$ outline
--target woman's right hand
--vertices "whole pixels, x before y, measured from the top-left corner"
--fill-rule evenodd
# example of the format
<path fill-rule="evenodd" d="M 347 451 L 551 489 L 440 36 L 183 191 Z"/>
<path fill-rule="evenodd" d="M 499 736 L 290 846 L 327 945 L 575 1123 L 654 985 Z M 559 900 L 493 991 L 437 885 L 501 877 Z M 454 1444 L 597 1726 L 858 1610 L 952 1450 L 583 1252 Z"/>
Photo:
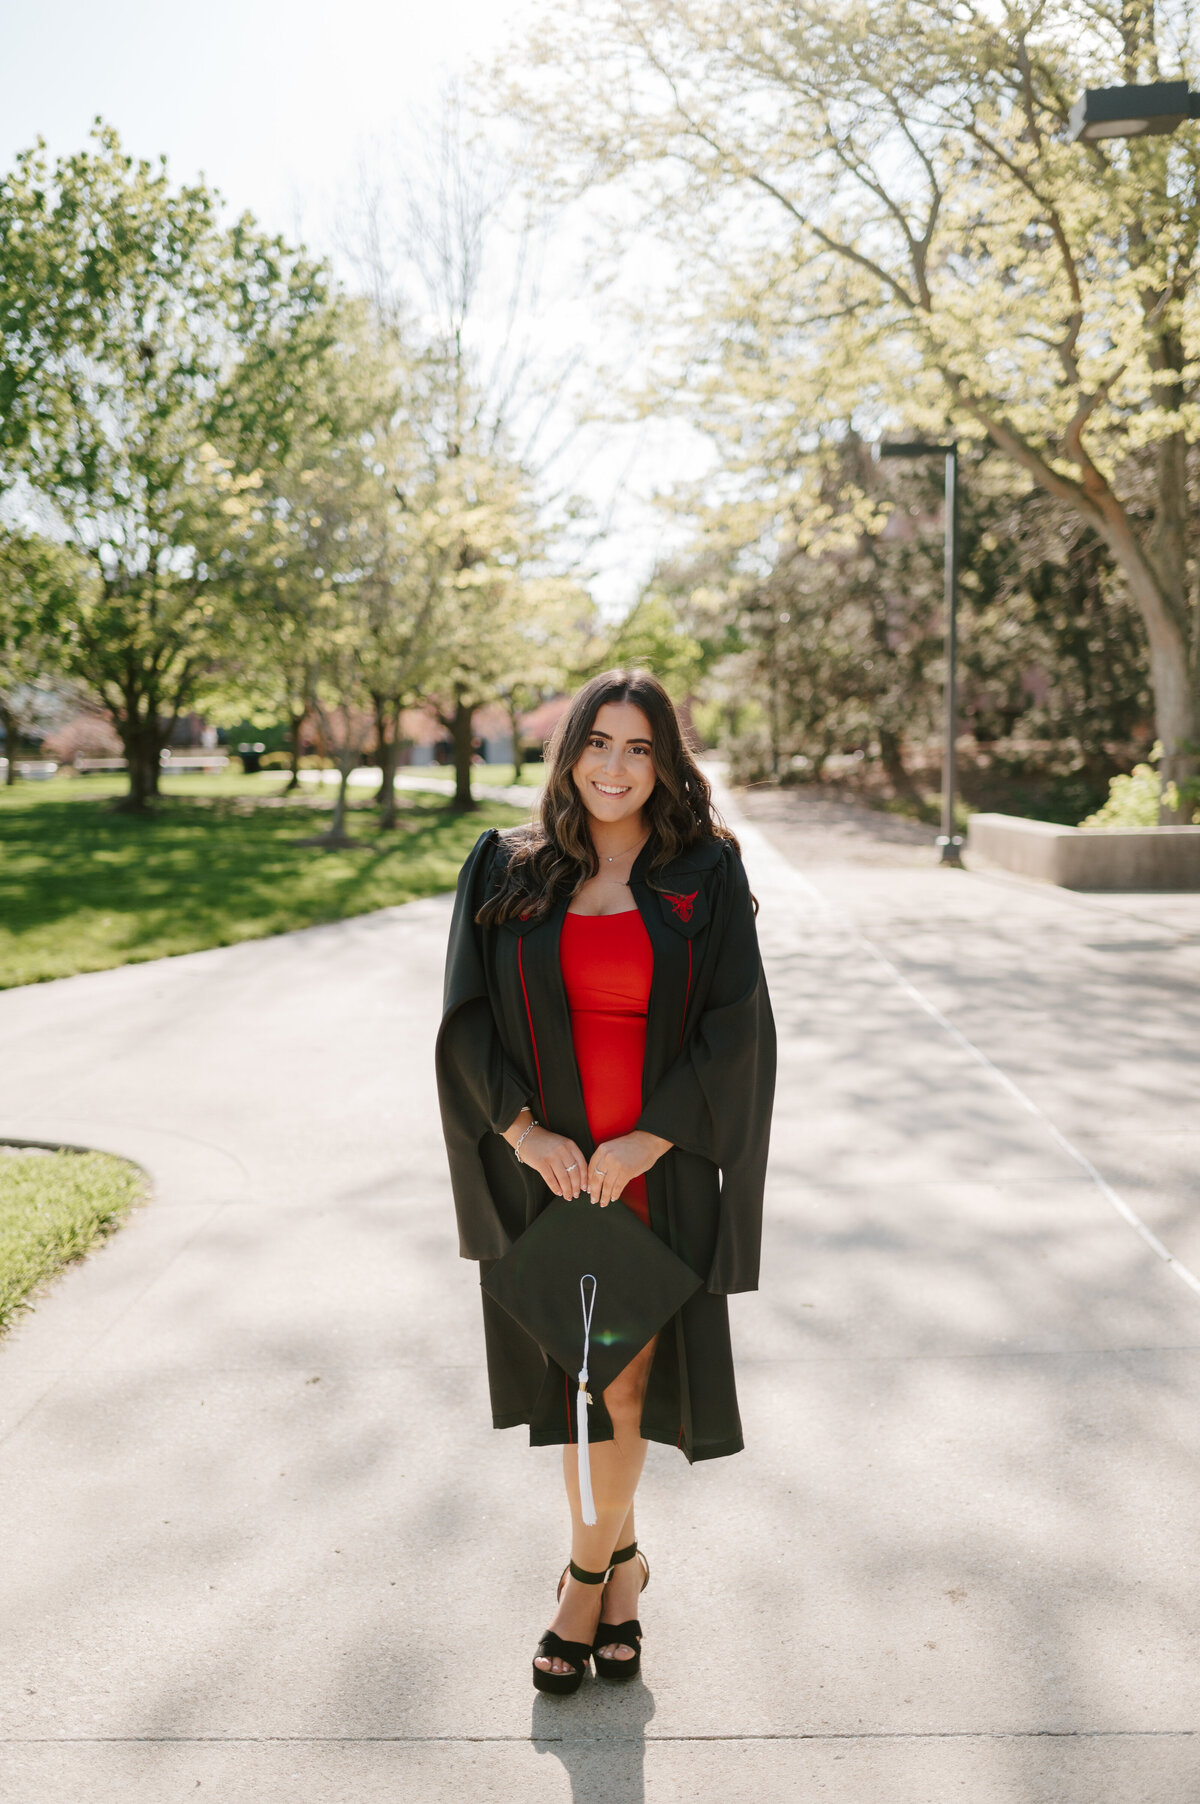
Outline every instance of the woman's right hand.
<path fill-rule="evenodd" d="M 582 1192 L 587 1176 L 588 1162 L 575 1142 L 570 1138 L 536 1124 L 525 1133 L 520 1146 L 520 1158 L 522 1163 L 536 1170 L 554 1194 L 563 1198 L 575 1198 Z M 530 1118 L 524 1110 L 505 1135 L 511 1145 Z"/>
<path fill-rule="evenodd" d="M 576 1198 L 583 1188 L 587 1177 L 588 1162 L 573 1139 L 536 1125 L 526 1137 L 521 1148 L 521 1160 L 536 1170 L 553 1193 L 563 1198 Z"/>

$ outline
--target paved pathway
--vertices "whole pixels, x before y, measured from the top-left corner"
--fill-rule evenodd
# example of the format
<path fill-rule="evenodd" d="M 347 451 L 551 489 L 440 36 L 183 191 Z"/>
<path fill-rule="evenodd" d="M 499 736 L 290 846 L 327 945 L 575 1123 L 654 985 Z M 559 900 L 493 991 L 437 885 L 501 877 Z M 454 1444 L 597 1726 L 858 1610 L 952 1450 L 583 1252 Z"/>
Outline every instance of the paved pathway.
<path fill-rule="evenodd" d="M 879 840 L 852 818 L 814 826 L 800 804 L 751 800 L 778 848 L 745 831 L 782 1038 L 781 1101 L 770 1189 L 765 1292 L 733 1303 L 748 1452 L 692 1471 L 668 1449 L 651 1449 L 641 1529 L 652 1561 L 645 1682 L 558 1702 L 533 1697 L 527 1667 L 566 1547 L 552 1452 L 487 1429 L 473 1268 L 456 1261 L 428 1066 L 448 905 L 438 898 L 326 929 L 0 994 L 0 1134 L 108 1145 L 150 1166 L 158 1198 L 100 1254 L 69 1274 L 0 1349 L 0 1796 L 4 1804 L 341 1803 L 385 1800 L 608 1804 L 815 1799 L 861 1804 L 1173 1804 L 1200 1792 L 1199 1585 L 1193 1556 L 1200 1443 L 1200 1298 L 1117 1211 L 1123 1205 L 1199 1273 L 1200 898 L 1083 898 L 931 867 L 923 844 Z"/>
<path fill-rule="evenodd" d="M 425 791 L 452 795 L 454 787 L 453 773 L 445 773 L 444 767 L 406 767 L 396 772 L 395 787 L 400 790 Z M 477 801 L 491 800 L 511 803 L 516 806 L 526 806 L 539 791 L 524 785 L 485 783 L 477 779 L 473 782 L 473 792 Z M 364 766 L 352 770 L 348 780 L 348 786 L 377 788 L 382 776 L 378 767 Z M 301 772 L 302 781 L 308 784 L 336 787 L 340 780 L 337 769 L 306 769 Z M 434 768 L 442 768 L 443 775 L 429 774 Z"/>

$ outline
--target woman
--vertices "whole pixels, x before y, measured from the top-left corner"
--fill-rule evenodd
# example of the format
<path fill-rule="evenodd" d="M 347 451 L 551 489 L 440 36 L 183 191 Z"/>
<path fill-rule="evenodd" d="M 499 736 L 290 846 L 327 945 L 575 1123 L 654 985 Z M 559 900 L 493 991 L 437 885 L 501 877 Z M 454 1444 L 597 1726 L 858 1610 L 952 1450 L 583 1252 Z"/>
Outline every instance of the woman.
<path fill-rule="evenodd" d="M 587 1194 L 595 1205 L 630 1207 L 705 1283 L 588 1410 L 595 1525 L 582 1521 L 567 1375 L 485 1294 L 482 1301 L 494 1425 L 528 1424 L 532 1445 L 562 1444 L 572 1526 L 570 1566 L 560 1582 L 557 1611 L 534 1660 L 534 1686 L 544 1691 L 575 1691 L 593 1658 L 600 1676 L 631 1678 L 641 1664 L 637 1600 L 649 1570 L 636 1545 L 633 1501 L 650 1439 L 679 1447 L 690 1461 L 734 1454 L 742 1444 L 725 1296 L 757 1285 L 762 1197 L 775 1066 L 774 1029 L 757 946 L 754 910 L 736 840 L 713 815 L 708 784 L 686 748 L 671 699 L 648 672 L 608 672 L 587 683 L 572 700 L 549 747 L 538 823 L 481 837 L 461 872 L 448 950 L 444 1016 L 437 1049 L 439 1091 L 463 1256 L 491 1265 L 553 1199 Z"/>

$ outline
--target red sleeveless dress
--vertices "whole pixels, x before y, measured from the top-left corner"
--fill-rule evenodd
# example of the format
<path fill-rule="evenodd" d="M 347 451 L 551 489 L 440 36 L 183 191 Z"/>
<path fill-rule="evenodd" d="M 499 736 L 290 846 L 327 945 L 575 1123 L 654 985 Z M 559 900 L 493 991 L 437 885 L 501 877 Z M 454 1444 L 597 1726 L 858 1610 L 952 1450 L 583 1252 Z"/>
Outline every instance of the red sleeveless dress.
<path fill-rule="evenodd" d="M 633 1131 L 642 1110 L 642 1079 L 646 1037 L 646 1022 L 653 971 L 653 950 L 638 908 L 618 914 L 603 916 L 564 915 L 560 943 L 560 963 L 571 1016 L 573 1043 L 590 1131 L 596 1142 Z M 628 1183 L 620 1199 L 649 1226 L 648 1199 L 644 1175 Z"/>

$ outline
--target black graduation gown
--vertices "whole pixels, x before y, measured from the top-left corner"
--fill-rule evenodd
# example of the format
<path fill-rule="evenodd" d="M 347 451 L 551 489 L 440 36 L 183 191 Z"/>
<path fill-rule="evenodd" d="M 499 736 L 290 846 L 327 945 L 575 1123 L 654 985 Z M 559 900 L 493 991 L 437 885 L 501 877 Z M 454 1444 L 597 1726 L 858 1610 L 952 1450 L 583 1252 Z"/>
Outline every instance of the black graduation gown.
<path fill-rule="evenodd" d="M 775 1031 L 758 948 L 752 901 L 741 859 L 728 841 L 711 840 L 687 850 L 647 879 L 652 847 L 644 847 L 631 871 L 630 887 L 652 943 L 654 961 L 643 1076 L 643 1110 L 637 1125 L 674 1143 L 646 1175 L 651 1227 L 705 1282 L 660 1334 L 641 1419 L 643 1436 L 680 1447 L 690 1461 L 734 1453 L 743 1447 L 725 1297 L 757 1286 L 764 1182 L 775 1075 Z M 558 955 L 565 899 L 541 922 L 515 920 L 484 930 L 473 916 L 496 882 L 506 851 L 504 836 L 493 830 L 481 836 L 460 873 L 447 957 L 443 1017 L 436 1052 L 438 1086 L 462 1255 L 489 1267 L 554 1198 L 538 1173 L 518 1163 L 501 1135 L 527 1103 L 539 1121 L 573 1138 L 590 1159 L 595 1144 L 589 1132 Z M 498 1305 L 481 1293 L 494 1426 L 528 1425 L 535 1446 L 571 1440 L 574 1385 Z M 610 1439 L 612 1423 L 598 1396 L 588 1419 L 592 1439 Z"/>

